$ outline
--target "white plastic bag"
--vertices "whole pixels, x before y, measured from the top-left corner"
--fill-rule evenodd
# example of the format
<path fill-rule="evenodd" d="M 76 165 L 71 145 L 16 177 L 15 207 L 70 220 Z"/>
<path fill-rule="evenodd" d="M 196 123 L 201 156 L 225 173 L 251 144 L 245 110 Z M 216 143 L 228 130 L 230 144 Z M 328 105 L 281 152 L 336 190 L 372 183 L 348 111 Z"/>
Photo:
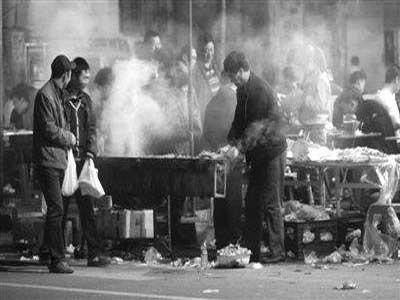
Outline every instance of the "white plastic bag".
<path fill-rule="evenodd" d="M 75 159 L 74 158 L 72 150 L 70 150 L 72 149 L 68 150 L 68 157 L 67 168 L 66 168 L 62 186 L 62 195 L 65 196 L 71 196 L 76 192 L 79 187 L 77 176 Z"/>
<path fill-rule="evenodd" d="M 105 195 L 104 190 L 99 180 L 98 175 L 98 171 L 95 167 L 92 159 L 85 160 L 85 162 L 79 177 L 79 186 L 81 190 L 81 195 L 89 195 L 94 197 L 99 198 Z"/>

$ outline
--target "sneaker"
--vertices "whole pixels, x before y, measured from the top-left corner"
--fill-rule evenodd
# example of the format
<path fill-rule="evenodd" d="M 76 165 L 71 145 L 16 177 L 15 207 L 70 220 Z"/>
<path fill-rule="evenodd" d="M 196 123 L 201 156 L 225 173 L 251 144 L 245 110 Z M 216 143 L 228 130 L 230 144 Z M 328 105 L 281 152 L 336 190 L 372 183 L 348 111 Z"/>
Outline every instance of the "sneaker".
<path fill-rule="evenodd" d="M 260 261 L 261 263 L 266 264 L 270 264 L 277 263 L 281 262 L 285 260 L 285 257 L 282 255 L 278 255 L 280 256 L 267 257 L 263 257 Z"/>
<path fill-rule="evenodd" d="M 92 267 L 105 267 L 111 264 L 111 260 L 109 257 L 105 256 L 96 256 L 96 257 L 88 259 L 87 264 L 87 266 Z"/>
<path fill-rule="evenodd" d="M 48 268 L 50 273 L 69 274 L 73 273 L 75 271 L 64 261 L 59 261 L 61 262 L 49 264 Z"/>

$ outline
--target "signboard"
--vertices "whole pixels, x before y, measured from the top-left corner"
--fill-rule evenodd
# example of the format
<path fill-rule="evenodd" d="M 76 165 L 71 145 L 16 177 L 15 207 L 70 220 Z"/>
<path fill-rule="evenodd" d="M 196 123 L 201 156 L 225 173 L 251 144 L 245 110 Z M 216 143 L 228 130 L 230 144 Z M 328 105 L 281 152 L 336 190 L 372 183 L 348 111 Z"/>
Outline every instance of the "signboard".
<path fill-rule="evenodd" d="M 37 88 L 44 84 L 48 80 L 49 76 L 48 71 L 45 64 L 46 60 L 47 50 L 47 45 L 43 43 L 39 44 L 26 44 L 26 53 L 27 65 L 26 72 L 27 70 L 26 79 L 27 83 Z"/>

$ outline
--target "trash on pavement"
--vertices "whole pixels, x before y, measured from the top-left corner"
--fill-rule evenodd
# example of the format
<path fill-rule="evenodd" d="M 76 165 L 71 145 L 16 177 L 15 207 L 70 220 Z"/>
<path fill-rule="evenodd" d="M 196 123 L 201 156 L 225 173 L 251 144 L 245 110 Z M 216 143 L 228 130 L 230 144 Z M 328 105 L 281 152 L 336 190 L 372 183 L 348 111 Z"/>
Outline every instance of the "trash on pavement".
<path fill-rule="evenodd" d="M 287 257 L 290 258 L 295 258 L 296 256 L 290 249 L 287 253 Z"/>
<path fill-rule="evenodd" d="M 329 256 L 327 256 L 324 258 L 322 260 L 323 263 L 327 263 L 338 264 L 342 262 L 342 258 L 341 254 L 337 251 L 333 251 Z"/>
<path fill-rule="evenodd" d="M 253 269 L 262 269 L 263 267 L 261 263 L 253 263 L 249 264 L 249 268 L 250 267 Z"/>
<path fill-rule="evenodd" d="M 337 287 L 334 289 L 341 290 L 352 290 L 357 288 L 357 284 L 353 281 L 346 281 L 344 282 L 343 282 L 342 286 L 338 287 Z"/>
<path fill-rule="evenodd" d="M 121 264 L 123 263 L 123 259 L 119 257 L 114 256 L 113 258 L 112 256 L 111 263 L 114 264 Z"/>
<path fill-rule="evenodd" d="M 152 246 L 150 247 L 149 247 L 145 254 L 144 260 L 146 264 L 153 265 L 159 263 L 162 259 L 162 257 L 160 253 Z"/>
<path fill-rule="evenodd" d="M 30 261 L 31 259 L 24 256 L 21 256 L 20 259 L 20 261 Z"/>
<path fill-rule="evenodd" d="M 75 247 L 71 244 L 66 248 L 66 253 L 71 255 L 74 254 Z"/>
<path fill-rule="evenodd" d="M 208 294 L 219 293 L 219 289 L 205 289 L 207 290 L 203 290 L 203 294 Z"/>
<path fill-rule="evenodd" d="M 308 255 L 304 254 L 304 260 L 305 264 L 309 265 L 313 265 L 318 263 L 320 261 L 317 256 L 315 251 L 311 251 Z"/>
<path fill-rule="evenodd" d="M 251 252 L 249 249 L 240 247 L 239 245 L 235 245 L 229 244 L 228 246 L 217 251 L 218 255 L 217 256 L 216 267 L 223 268 L 228 268 L 243 267 L 249 264 Z"/>

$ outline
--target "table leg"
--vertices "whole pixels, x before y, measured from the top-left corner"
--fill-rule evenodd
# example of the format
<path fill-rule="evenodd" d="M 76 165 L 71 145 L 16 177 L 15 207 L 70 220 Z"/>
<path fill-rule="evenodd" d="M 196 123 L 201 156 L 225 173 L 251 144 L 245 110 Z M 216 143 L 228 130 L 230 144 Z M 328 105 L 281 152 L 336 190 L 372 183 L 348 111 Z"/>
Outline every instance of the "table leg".
<path fill-rule="evenodd" d="M 168 245 L 171 252 L 172 252 L 172 239 L 171 232 L 172 234 L 171 221 L 171 197 L 169 196 L 167 196 L 168 212 Z"/>
<path fill-rule="evenodd" d="M 335 188 L 337 211 L 337 216 L 340 217 L 341 215 L 340 209 L 341 193 L 340 175 L 340 170 L 339 168 L 335 168 L 334 170 L 335 178 Z"/>
<path fill-rule="evenodd" d="M 306 175 L 307 189 L 308 196 L 309 200 L 309 205 L 314 205 L 314 200 L 312 188 L 310 172 L 309 171 Z"/>
<path fill-rule="evenodd" d="M 320 195 L 320 202 L 319 204 L 323 207 L 325 207 L 326 203 L 326 199 L 325 182 L 325 173 L 326 169 L 322 168 L 319 171 L 319 177 Z"/>

